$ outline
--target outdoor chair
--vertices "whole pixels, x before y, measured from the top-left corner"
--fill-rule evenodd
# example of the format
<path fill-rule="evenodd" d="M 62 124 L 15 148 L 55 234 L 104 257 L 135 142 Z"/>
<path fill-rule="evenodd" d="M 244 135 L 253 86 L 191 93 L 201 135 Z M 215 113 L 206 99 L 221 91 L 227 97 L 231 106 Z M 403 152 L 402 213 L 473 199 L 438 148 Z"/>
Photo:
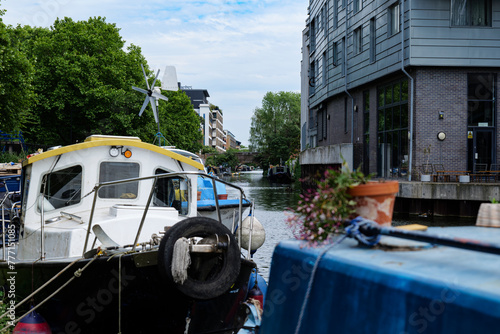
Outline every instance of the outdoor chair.
<path fill-rule="evenodd" d="M 483 171 L 487 171 L 487 167 L 488 165 L 484 163 L 476 163 L 474 167 L 474 172 Z"/>
<path fill-rule="evenodd" d="M 411 172 L 411 176 L 413 181 L 417 181 L 420 180 L 421 171 L 419 166 L 413 166 Z"/>
<path fill-rule="evenodd" d="M 421 169 L 422 174 L 433 174 L 433 168 L 432 164 L 422 164 L 422 171 Z"/>
<path fill-rule="evenodd" d="M 473 173 L 472 177 L 474 181 L 481 182 L 485 182 L 488 180 L 488 176 L 487 169 L 488 165 L 485 163 L 476 163 L 474 166 Z"/>
<path fill-rule="evenodd" d="M 495 182 L 499 180 L 500 172 L 500 165 L 495 163 L 492 163 L 490 166 L 490 173 Z"/>
<path fill-rule="evenodd" d="M 436 173 L 435 177 L 435 181 L 444 181 L 444 170 L 445 172 L 444 165 L 442 164 L 433 164 L 433 169 L 435 174 Z M 442 173 L 437 173 L 440 172 Z"/>

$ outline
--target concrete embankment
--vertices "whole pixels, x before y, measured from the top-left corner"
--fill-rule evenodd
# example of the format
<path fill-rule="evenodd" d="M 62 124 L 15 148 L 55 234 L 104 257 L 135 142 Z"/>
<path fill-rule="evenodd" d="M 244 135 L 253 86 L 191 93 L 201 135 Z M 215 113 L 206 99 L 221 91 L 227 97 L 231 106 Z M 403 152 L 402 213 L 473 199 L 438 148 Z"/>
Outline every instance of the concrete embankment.
<path fill-rule="evenodd" d="M 396 199 L 395 212 L 415 214 L 432 214 L 438 216 L 452 216 L 475 217 L 478 212 L 480 204 L 484 202 L 491 202 L 492 199 L 500 200 L 500 184 L 492 183 L 454 183 L 403 181 L 399 181 L 399 192 Z"/>

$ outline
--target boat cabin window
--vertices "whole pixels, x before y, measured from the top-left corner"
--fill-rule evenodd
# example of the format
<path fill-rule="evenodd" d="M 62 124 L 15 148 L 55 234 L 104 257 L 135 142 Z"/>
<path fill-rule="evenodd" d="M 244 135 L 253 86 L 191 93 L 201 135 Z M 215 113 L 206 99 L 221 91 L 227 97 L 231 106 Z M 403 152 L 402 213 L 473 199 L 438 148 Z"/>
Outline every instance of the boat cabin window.
<path fill-rule="evenodd" d="M 140 168 L 138 163 L 126 162 L 103 162 L 100 164 L 99 181 L 100 183 L 135 178 L 139 177 L 139 170 Z M 128 182 L 111 185 L 100 188 L 98 194 L 100 198 L 111 198 L 134 199 L 138 196 L 138 181 L 133 182 Z"/>
<path fill-rule="evenodd" d="M 49 211 L 60 208 L 76 204 L 81 201 L 82 173 L 82 167 L 78 165 L 52 172 L 44 175 L 41 183 L 40 193 L 44 195 L 39 198 L 43 198 L 44 211 Z M 38 205 L 38 212 L 40 210 L 41 205 Z"/>
<path fill-rule="evenodd" d="M 188 180 L 178 176 L 170 177 L 159 178 L 157 182 L 154 194 L 153 202 L 155 206 L 168 207 L 173 207 L 182 215 L 188 215 Z M 168 171 L 161 169 L 157 169 L 154 175 L 169 173 Z"/>

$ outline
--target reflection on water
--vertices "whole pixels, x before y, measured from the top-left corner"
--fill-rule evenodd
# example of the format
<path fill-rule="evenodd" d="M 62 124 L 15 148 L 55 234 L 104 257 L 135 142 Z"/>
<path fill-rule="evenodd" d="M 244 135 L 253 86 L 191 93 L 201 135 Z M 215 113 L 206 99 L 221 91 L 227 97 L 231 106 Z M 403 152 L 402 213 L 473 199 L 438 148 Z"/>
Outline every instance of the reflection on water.
<path fill-rule="evenodd" d="M 250 172 L 244 172 L 237 176 L 226 180 L 240 187 L 244 190 L 246 197 L 255 203 L 255 217 L 261 222 L 265 229 L 266 233 L 266 240 L 262 247 L 257 250 L 253 257 L 258 266 L 258 270 L 267 281 L 269 274 L 270 262 L 274 248 L 280 241 L 292 238 L 292 234 L 285 221 L 284 211 L 288 208 L 292 207 L 296 207 L 299 197 L 298 191 L 294 190 L 292 185 L 271 184 L 263 175 L 262 170 Z"/>
<path fill-rule="evenodd" d="M 284 211 L 288 208 L 295 208 L 299 198 L 299 190 L 288 184 L 272 184 L 263 176 L 262 171 L 255 171 L 251 172 L 243 172 L 238 176 L 224 179 L 238 186 L 243 189 L 248 199 L 255 202 L 255 217 L 261 222 L 265 229 L 266 233 L 266 240 L 263 246 L 257 250 L 253 257 L 258 266 L 260 274 L 267 280 L 269 273 L 271 259 L 274 248 L 281 240 L 285 240 L 293 237 L 292 234 L 285 221 Z M 421 217 L 398 214 L 394 214 L 393 226 L 397 226 L 411 224 L 420 224 L 428 226 L 447 226 L 474 225 L 475 219 L 470 218 L 428 217 Z"/>

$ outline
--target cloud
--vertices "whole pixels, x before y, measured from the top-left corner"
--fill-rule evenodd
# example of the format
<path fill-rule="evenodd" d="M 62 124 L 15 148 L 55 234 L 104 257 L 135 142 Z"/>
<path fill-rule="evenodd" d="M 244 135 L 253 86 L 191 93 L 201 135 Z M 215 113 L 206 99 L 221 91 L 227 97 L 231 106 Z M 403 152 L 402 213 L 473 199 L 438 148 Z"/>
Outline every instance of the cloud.
<path fill-rule="evenodd" d="M 183 84 L 202 89 L 207 89 L 210 95 L 209 101 L 224 110 L 224 127 L 234 133 L 243 144 L 248 145 L 250 120 L 255 108 L 260 106 L 263 97 L 267 91 L 300 91 L 301 34 L 304 28 L 308 4 L 308 0 L 254 0 L 242 1 L 230 0 L 184 1 L 162 0 L 139 1 L 131 0 L 2 0 L 0 6 L 8 11 L 3 18 L 5 23 L 14 25 L 51 26 L 57 17 L 70 17 L 74 20 L 85 20 L 94 16 L 106 17 L 106 22 L 115 23 L 127 45 L 132 43 L 141 47 L 143 53 L 151 68 L 163 70 L 166 65 L 176 66 L 178 80 Z"/>

